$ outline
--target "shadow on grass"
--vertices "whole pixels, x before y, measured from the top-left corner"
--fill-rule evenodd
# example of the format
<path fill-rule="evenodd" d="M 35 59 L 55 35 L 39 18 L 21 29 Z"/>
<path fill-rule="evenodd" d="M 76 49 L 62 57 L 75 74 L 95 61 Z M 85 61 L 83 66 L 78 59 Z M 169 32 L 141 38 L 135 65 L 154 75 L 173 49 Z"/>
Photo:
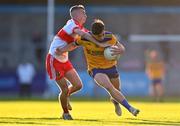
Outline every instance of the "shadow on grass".
<path fill-rule="evenodd" d="M 118 121 L 116 120 L 104 120 L 98 119 L 100 120 L 90 119 L 76 119 L 74 120 L 83 121 L 87 121 L 100 122 L 104 124 L 110 124 L 108 125 L 113 124 L 118 124 L 116 125 L 121 124 L 125 124 L 140 125 L 155 125 L 160 126 L 158 125 L 171 126 L 180 126 L 180 121 L 162 121 L 152 120 L 142 119 L 128 118 L 121 120 L 120 117 Z"/>
<path fill-rule="evenodd" d="M 120 120 L 113 120 L 91 119 L 79 119 L 81 118 L 77 119 L 71 120 L 71 122 L 77 121 L 86 122 L 95 122 L 109 125 L 112 124 L 121 124 L 144 125 L 155 125 L 159 126 L 157 125 L 171 126 L 175 126 L 180 125 L 180 121 L 161 121 L 149 119 L 150 120 L 145 119 L 135 118 L 128 118 L 121 120 L 121 118 L 118 119 Z M 0 117 L 1 121 L 0 120 L 0 125 L 5 123 L 10 124 L 24 124 L 41 125 L 57 125 L 57 123 L 57 122 L 56 123 L 56 124 L 54 124 L 50 122 L 43 122 L 43 120 L 49 121 L 58 121 L 63 120 L 59 118 L 45 118 L 47 117 L 41 118 L 28 118 L 12 117 Z M 36 122 L 37 121 L 39 122 Z"/>
<path fill-rule="evenodd" d="M 41 118 L 32 118 L 26 117 L 28 118 L 14 117 L 0 117 L 0 125 L 5 123 L 10 124 L 25 124 L 40 125 L 58 125 L 56 124 L 49 123 L 47 122 L 42 122 L 45 121 L 55 121 L 57 122 L 61 120 L 65 121 L 63 119 L 59 118 L 45 118 L 47 117 Z M 90 119 L 75 119 L 73 120 L 69 120 L 72 121 L 83 121 L 87 122 L 85 121 L 90 122 L 88 121 L 96 122 L 100 120 Z"/>
<path fill-rule="evenodd" d="M 59 120 L 59 118 L 27 118 L 13 117 L 0 117 L 0 121 L 1 119 L 0 124 L 0 125 L 5 123 L 10 124 L 25 124 L 40 125 L 56 125 L 58 124 L 47 123 L 49 122 L 44 122 L 41 120 L 50 120 L 48 121 L 52 120 L 56 121 L 54 120 Z"/>
<path fill-rule="evenodd" d="M 51 118 L 53 117 L 49 118 L 51 117 L 46 118 L 48 117 L 40 118 L 32 118 L 26 117 L 28 118 L 14 117 L 0 117 L 0 119 L 4 119 L 17 120 L 62 120 L 62 118 Z M 91 119 L 74 119 L 74 121 L 99 121 L 101 120 Z M 0 121 L 0 123 L 1 123 L 1 122 Z"/>
<path fill-rule="evenodd" d="M 31 121 L 27 122 L 19 122 L 21 121 L 16 122 L 18 121 L 12 122 L 2 121 L 4 122 L 0 122 L 0 124 L 6 124 L 4 123 L 11 124 L 26 124 L 39 125 L 58 125 L 56 124 L 45 123 L 41 122 L 43 123 L 37 122 L 29 122 Z"/>
<path fill-rule="evenodd" d="M 141 125 L 146 125 L 144 124 L 151 125 L 163 125 L 167 126 L 165 125 L 170 126 L 175 126 L 180 125 L 180 121 L 167 121 L 169 120 L 165 121 L 156 120 L 148 119 L 150 120 L 146 119 L 134 118 L 127 118 L 127 121 L 124 121 L 124 123 L 134 124 Z M 134 121 L 136 122 L 133 122 Z"/>

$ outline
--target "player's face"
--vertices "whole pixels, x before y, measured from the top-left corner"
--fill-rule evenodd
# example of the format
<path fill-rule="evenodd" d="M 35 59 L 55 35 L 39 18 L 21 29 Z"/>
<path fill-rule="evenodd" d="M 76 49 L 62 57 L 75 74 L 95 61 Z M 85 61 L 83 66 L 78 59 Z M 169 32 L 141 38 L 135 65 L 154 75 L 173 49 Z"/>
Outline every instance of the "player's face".
<path fill-rule="evenodd" d="M 95 38 L 97 38 L 99 40 L 103 40 L 105 35 L 104 32 L 104 30 L 101 34 L 95 35 L 94 34 Z"/>
<path fill-rule="evenodd" d="M 84 24 L 86 22 L 87 16 L 85 10 L 81 9 L 79 9 L 78 12 L 78 17 L 77 17 L 79 22 L 82 24 Z"/>
<path fill-rule="evenodd" d="M 156 59 L 158 56 L 157 52 L 156 51 L 152 51 L 151 53 L 150 51 L 150 56 L 152 59 Z"/>

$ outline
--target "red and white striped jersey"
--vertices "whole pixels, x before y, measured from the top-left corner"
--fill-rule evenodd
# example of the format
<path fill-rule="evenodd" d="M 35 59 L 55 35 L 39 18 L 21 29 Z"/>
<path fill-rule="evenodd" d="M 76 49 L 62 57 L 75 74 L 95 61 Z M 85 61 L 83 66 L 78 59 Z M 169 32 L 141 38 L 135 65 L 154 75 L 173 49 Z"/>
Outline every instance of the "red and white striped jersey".
<path fill-rule="evenodd" d="M 74 34 L 74 30 L 77 28 L 78 28 L 84 31 L 88 31 L 76 21 L 72 19 L 71 19 L 69 20 L 68 20 L 65 26 L 61 29 L 59 31 L 55 37 L 54 38 L 50 46 L 49 53 L 58 60 L 62 62 L 66 62 L 68 59 L 68 52 L 66 52 L 60 56 L 57 56 L 55 53 L 56 49 L 58 48 L 62 48 L 68 44 L 74 42 L 75 40 L 75 38 L 71 35 Z"/>

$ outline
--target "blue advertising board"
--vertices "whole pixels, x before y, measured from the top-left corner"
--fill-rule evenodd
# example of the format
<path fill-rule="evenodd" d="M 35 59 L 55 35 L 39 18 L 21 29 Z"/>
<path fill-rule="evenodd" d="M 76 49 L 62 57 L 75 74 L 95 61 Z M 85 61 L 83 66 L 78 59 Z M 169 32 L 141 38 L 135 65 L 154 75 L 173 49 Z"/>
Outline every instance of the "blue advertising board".
<path fill-rule="evenodd" d="M 15 72 L 9 72 L 5 73 L 0 73 L 0 91 L 1 95 L 2 93 L 4 94 L 9 93 L 7 94 L 12 93 L 12 94 L 14 93 L 18 93 L 19 91 L 19 86 L 20 88 L 18 77 L 17 77 Z M 45 72 L 38 72 L 35 76 L 32 83 L 32 93 L 39 94 L 43 93 L 45 89 L 46 85 L 45 76 Z"/>
<path fill-rule="evenodd" d="M 124 95 L 129 96 L 147 96 L 149 93 L 149 81 L 145 73 L 143 72 L 121 72 L 120 76 L 121 84 L 121 90 Z M 82 91 L 79 92 L 75 95 L 80 96 L 105 96 L 109 94 L 101 87 L 96 85 L 94 81 L 87 73 L 88 72 L 82 71 L 84 72 L 79 72 L 79 74 L 81 78 L 83 83 L 83 87 Z"/>
<path fill-rule="evenodd" d="M 149 82 L 144 72 L 121 72 L 120 76 L 121 80 L 121 89 L 124 95 L 125 94 L 127 96 L 147 96 L 149 93 Z M 108 94 L 103 88 L 99 86 L 94 82 L 93 78 L 90 77 L 86 71 L 78 71 L 78 73 L 83 83 L 83 89 L 82 87 L 81 91 L 77 92 L 74 96 L 81 96 L 96 97 L 107 96 Z M 55 85 L 55 81 L 51 81 L 46 77 L 45 72 L 39 72 L 41 73 L 37 73 L 33 81 L 32 88 L 32 93 L 38 94 L 42 94 L 46 91 L 50 93 L 47 93 L 47 95 L 51 94 L 52 95 L 57 96 L 59 92 L 59 90 L 56 84 Z M 19 87 L 18 78 L 17 78 L 15 73 L 9 73 L 5 74 L 0 74 L 0 93 L 14 92 L 18 92 L 19 91 Z"/>

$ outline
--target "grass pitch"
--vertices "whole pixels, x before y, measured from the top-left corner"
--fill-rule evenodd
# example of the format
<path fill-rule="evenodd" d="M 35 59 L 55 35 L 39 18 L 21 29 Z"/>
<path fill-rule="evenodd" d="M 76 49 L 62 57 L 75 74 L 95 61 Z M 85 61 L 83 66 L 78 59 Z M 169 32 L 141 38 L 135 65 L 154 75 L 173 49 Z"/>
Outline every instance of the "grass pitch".
<path fill-rule="evenodd" d="M 128 111 L 121 106 L 123 113 L 121 117 L 116 116 L 113 104 L 107 101 L 73 101 L 71 102 L 73 109 L 71 113 L 74 119 L 75 120 L 69 121 L 65 121 L 59 118 L 62 112 L 57 101 L 0 101 L 0 126 L 15 126 L 19 125 L 24 126 L 39 126 L 45 125 L 69 126 L 119 126 L 117 125 L 126 126 L 150 126 L 148 125 L 155 126 L 180 126 L 180 102 L 176 103 L 177 102 L 166 102 L 162 103 L 144 102 L 138 102 L 130 101 L 131 104 L 140 109 L 140 113 L 137 117 L 133 117 Z"/>

